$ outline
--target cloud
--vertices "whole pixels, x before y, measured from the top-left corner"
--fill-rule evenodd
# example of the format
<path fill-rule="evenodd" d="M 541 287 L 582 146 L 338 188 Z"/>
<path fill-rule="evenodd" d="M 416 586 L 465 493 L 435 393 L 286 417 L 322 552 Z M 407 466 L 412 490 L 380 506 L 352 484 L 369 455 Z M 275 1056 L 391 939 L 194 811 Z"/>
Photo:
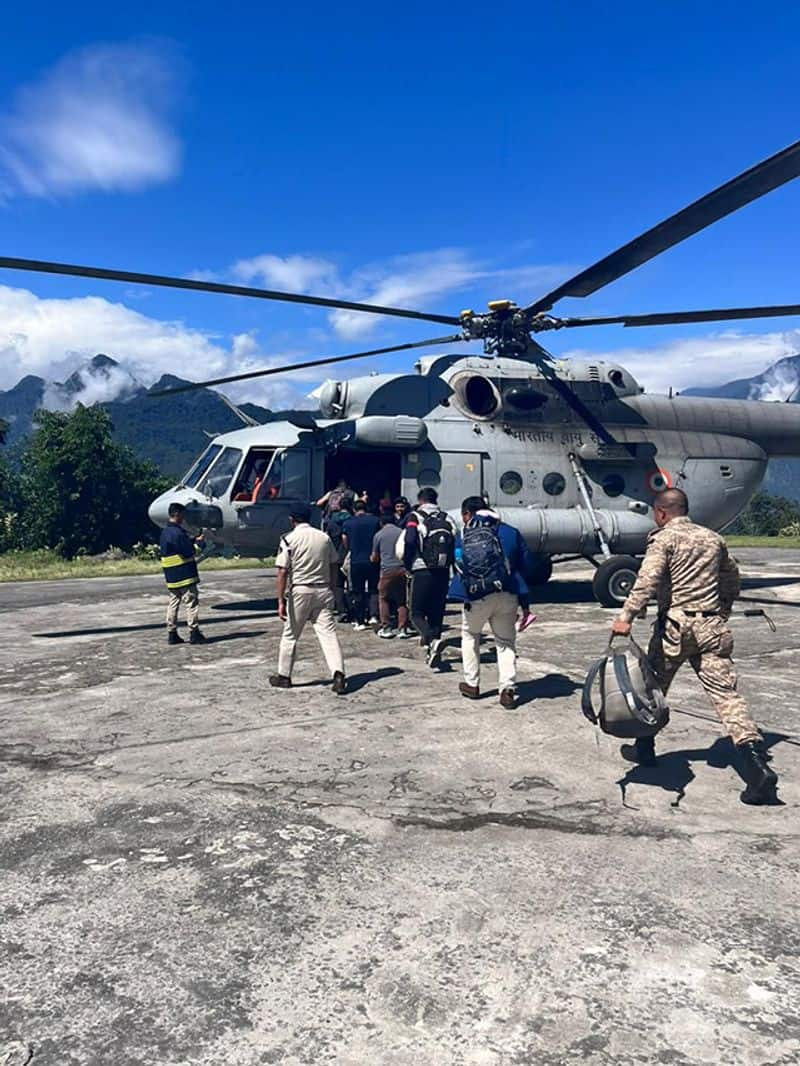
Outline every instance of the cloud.
<path fill-rule="evenodd" d="M 749 398 L 769 402 L 784 402 L 794 395 L 800 385 L 800 379 L 796 370 L 791 364 L 783 363 L 771 368 L 762 382 L 751 386 Z"/>
<path fill-rule="evenodd" d="M 130 191 L 172 179 L 180 170 L 181 148 L 169 120 L 178 89 L 180 63 L 162 46 L 126 43 L 94 45 L 68 54 L 38 80 L 19 89 L 9 110 L 0 117 L 0 191 L 7 197 L 22 194 L 37 197 L 68 195 L 90 189 Z"/>
<path fill-rule="evenodd" d="M 670 386 L 677 390 L 693 387 L 710 386 L 760 373 L 780 359 L 800 352 L 800 329 L 762 334 L 743 334 L 732 330 L 701 337 L 676 339 L 660 345 L 627 347 L 602 351 L 572 348 L 564 353 L 564 357 L 617 362 L 625 366 L 649 392 L 666 392 Z"/>
<path fill-rule="evenodd" d="M 288 292 L 307 293 L 311 287 L 318 286 L 321 291 L 317 294 L 326 295 L 339 284 L 338 269 L 335 264 L 323 258 L 299 255 L 292 255 L 284 258 L 273 254 L 264 254 L 251 258 L 238 261 L 232 266 L 232 273 L 237 282 L 245 284 L 260 283 L 266 287 Z"/>
<path fill-rule="evenodd" d="M 129 395 L 138 388 L 139 384 L 123 366 L 113 366 L 98 368 L 88 366 L 80 369 L 73 376 L 71 390 L 51 382 L 46 385 L 41 405 L 47 410 L 60 411 L 72 411 L 79 403 L 87 406 L 110 401 Z"/>
<path fill-rule="evenodd" d="M 281 291 L 303 293 L 385 306 L 394 306 L 419 310 L 432 310 L 445 297 L 480 285 L 488 291 L 490 286 L 503 286 L 520 292 L 523 298 L 559 281 L 569 272 L 569 268 L 557 266 L 527 266 L 516 269 L 499 270 L 477 260 L 466 250 L 459 248 L 444 248 L 435 250 L 398 256 L 344 273 L 332 260 L 312 255 L 293 255 L 286 257 L 264 254 L 236 262 L 229 272 L 238 283 L 258 284 Z M 344 310 L 334 310 L 329 315 L 329 323 L 339 338 L 352 341 L 369 336 L 384 319 L 379 316 Z M 456 313 L 462 308 L 451 306 L 448 312 Z"/>
<path fill-rule="evenodd" d="M 130 383 L 130 376 L 149 386 L 165 373 L 200 380 L 288 363 L 302 358 L 307 353 L 292 351 L 262 353 L 255 334 L 239 334 L 227 339 L 189 327 L 181 321 L 166 321 L 153 318 L 120 304 L 96 297 L 64 299 L 43 299 L 26 290 L 0 286 L 0 389 L 9 389 L 24 375 L 36 374 L 50 381 L 62 381 L 100 351 L 119 361 L 127 372 L 112 376 L 107 384 L 99 380 L 86 384 L 86 398 L 111 399 Z M 263 379 L 225 387 L 226 394 L 268 406 L 302 405 L 311 386 L 320 380 L 320 374 L 301 373 L 289 376 Z M 49 403 L 59 404 L 54 394 Z"/>

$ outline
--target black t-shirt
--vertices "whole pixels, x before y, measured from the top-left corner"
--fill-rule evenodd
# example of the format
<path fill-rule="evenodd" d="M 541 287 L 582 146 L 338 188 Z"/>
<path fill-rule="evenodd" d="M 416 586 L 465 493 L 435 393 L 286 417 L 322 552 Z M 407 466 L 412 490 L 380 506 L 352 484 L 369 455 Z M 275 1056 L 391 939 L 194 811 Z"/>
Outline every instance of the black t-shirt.
<path fill-rule="evenodd" d="M 351 563 L 360 564 L 369 563 L 374 536 L 380 527 L 379 519 L 375 515 L 363 514 L 349 519 L 344 523 L 343 530 L 348 539 L 348 544 L 350 549 Z"/>

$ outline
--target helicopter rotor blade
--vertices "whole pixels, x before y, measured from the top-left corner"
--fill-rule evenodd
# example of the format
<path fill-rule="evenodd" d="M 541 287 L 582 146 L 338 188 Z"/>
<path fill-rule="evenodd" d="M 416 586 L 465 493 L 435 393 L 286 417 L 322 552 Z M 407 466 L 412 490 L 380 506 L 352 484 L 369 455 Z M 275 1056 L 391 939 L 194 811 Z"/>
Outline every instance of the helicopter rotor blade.
<path fill-rule="evenodd" d="M 562 378 L 553 364 L 553 356 L 537 342 L 532 341 L 533 348 L 529 350 L 529 355 L 544 377 L 563 401 L 587 426 L 599 438 L 606 444 L 628 448 L 629 446 L 617 440 L 581 398 L 569 382 Z"/>
<path fill-rule="evenodd" d="M 575 327 L 618 324 L 627 327 L 634 327 L 701 322 L 725 321 L 800 315 L 800 304 L 753 307 L 673 312 L 615 316 L 610 317 L 564 318 L 558 320 L 559 327 L 571 328 Z"/>
<path fill-rule="evenodd" d="M 461 342 L 466 339 L 461 333 L 448 336 L 387 347 L 340 356 L 335 356 L 282 366 L 270 368 L 182 385 L 178 387 L 149 392 L 149 396 L 158 397 L 167 396 L 222 384 L 271 375 L 279 374 L 373 356 L 424 347 Z"/>
<path fill-rule="evenodd" d="M 318 306 L 426 321 L 458 326 L 461 321 L 458 317 L 432 314 L 411 310 L 310 295 L 284 292 L 223 283 L 78 265 L 9 257 L 0 257 L 0 268 L 7 269 L 126 282 L 130 284 L 137 284 L 215 293 Z"/>
<path fill-rule="evenodd" d="M 566 297 L 585 297 L 623 276 L 649 260 L 738 209 L 800 175 L 800 140 L 750 168 L 598 261 L 525 308 L 528 313 L 533 314 L 550 309 L 556 301 Z"/>

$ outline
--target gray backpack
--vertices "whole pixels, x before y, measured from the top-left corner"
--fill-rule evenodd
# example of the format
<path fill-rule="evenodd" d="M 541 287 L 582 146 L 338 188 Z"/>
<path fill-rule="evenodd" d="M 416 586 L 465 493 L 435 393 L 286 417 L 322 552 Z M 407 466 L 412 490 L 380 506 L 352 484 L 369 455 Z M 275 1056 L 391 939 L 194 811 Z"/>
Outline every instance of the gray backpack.
<path fill-rule="evenodd" d="M 590 669 L 583 688 L 581 709 L 587 719 L 600 727 L 605 733 L 622 738 L 653 736 L 665 726 L 669 719 L 669 707 L 663 694 L 656 684 L 655 677 L 646 655 L 636 642 L 629 636 L 626 648 L 612 649 L 613 636 L 603 657 L 596 661 Z M 592 690 L 597 679 L 599 683 L 600 704 L 598 710 L 594 708 Z"/>

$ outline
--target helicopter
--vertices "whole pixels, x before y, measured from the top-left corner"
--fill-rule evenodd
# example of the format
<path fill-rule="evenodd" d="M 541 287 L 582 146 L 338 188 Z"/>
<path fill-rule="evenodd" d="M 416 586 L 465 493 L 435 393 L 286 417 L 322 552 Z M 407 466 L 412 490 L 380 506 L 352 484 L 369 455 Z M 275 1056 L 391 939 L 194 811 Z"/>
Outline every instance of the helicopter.
<path fill-rule="evenodd" d="M 718 530 L 731 523 L 758 489 L 771 456 L 800 456 L 800 408 L 787 404 L 647 394 L 625 367 L 608 361 L 555 359 L 534 337 L 547 331 L 606 325 L 636 327 L 800 315 L 800 305 L 777 305 L 595 317 L 559 317 L 551 309 L 563 297 L 587 297 L 694 234 L 800 174 L 800 140 L 728 181 L 527 305 L 507 299 L 490 301 L 485 312 L 466 310 L 448 315 L 207 281 L 1 256 L 0 268 L 67 275 L 265 299 L 437 323 L 459 330 L 446 336 L 212 379 L 150 393 L 156 396 L 408 350 L 481 341 L 484 354 L 425 354 L 412 372 L 325 381 L 317 391 L 319 413 L 301 412 L 261 427 L 245 416 L 246 428 L 216 436 L 179 483 L 153 501 L 148 512 L 155 525 L 165 525 L 170 502 L 184 503 L 189 527 L 203 531 L 213 551 L 259 556 L 275 553 L 296 501 L 315 501 L 340 480 L 371 494 L 414 498 L 421 487 L 436 487 L 442 507 L 458 520 L 463 497 L 481 496 L 524 535 L 534 557 L 533 585 L 549 581 L 554 561 L 583 557 L 594 564 L 593 593 L 603 606 L 619 606 L 633 585 L 652 525 L 654 496 L 672 485 L 687 491 L 693 520 Z M 323 512 L 316 506 L 311 519 L 319 524 Z"/>

